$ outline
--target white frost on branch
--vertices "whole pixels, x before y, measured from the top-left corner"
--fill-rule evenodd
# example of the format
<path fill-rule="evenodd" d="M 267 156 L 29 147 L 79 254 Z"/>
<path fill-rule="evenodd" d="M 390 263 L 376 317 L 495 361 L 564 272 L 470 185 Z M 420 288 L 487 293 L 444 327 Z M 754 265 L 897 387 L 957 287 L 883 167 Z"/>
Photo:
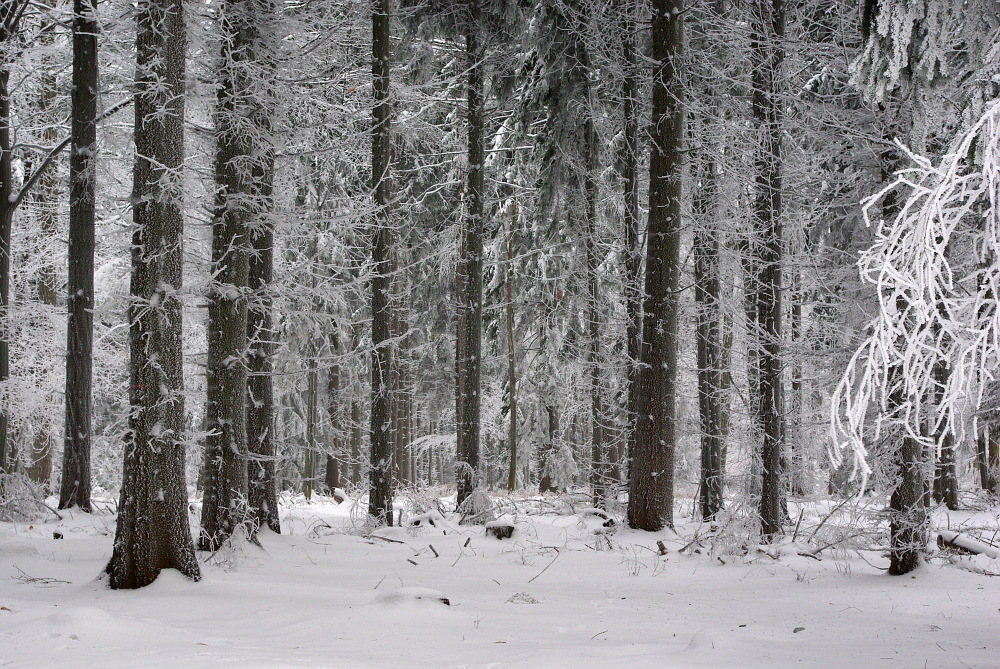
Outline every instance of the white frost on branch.
<path fill-rule="evenodd" d="M 957 146 L 935 166 L 928 159 L 909 153 L 916 166 L 899 172 L 895 181 L 863 204 L 866 221 L 871 225 L 871 215 L 893 191 L 898 196 L 899 210 L 889 221 L 879 218 L 874 244 L 861 255 L 859 268 L 862 280 L 876 286 L 880 312 L 868 327 L 869 335 L 852 357 L 833 398 L 834 463 L 838 465 L 845 454 L 853 459 L 852 478 L 861 475 L 863 491 L 871 470 L 866 461 L 865 428 L 870 410 L 877 410 L 874 440 L 887 425 L 899 426 L 911 437 L 926 442 L 929 434 L 942 435 L 941 426 L 958 427 L 968 406 L 980 407 L 984 389 L 993 381 L 1000 362 L 1000 226 L 1000 101 L 995 100 Z M 943 387 L 936 387 L 934 369 L 943 362 L 950 369 Z M 924 429 L 929 415 L 936 423 L 931 431 Z"/>

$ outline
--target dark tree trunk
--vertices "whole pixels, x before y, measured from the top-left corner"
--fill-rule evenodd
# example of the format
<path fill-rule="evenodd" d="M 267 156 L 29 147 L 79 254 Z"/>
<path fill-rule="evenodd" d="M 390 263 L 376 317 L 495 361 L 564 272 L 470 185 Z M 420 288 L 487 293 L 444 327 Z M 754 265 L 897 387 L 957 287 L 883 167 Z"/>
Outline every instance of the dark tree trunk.
<path fill-rule="evenodd" d="M 376 210 L 376 220 L 371 242 L 371 256 L 373 269 L 371 305 L 372 316 L 371 401 L 370 434 L 369 514 L 375 523 L 392 525 L 393 479 L 393 448 L 390 430 L 390 317 L 391 261 L 390 254 L 391 228 L 391 133 L 390 68 L 392 56 L 390 37 L 390 0 L 373 0 L 373 44 L 372 67 L 374 102 L 372 140 L 372 185 Z"/>
<path fill-rule="evenodd" d="M 1000 472 L 1000 441 L 998 437 L 997 428 L 989 424 L 985 429 L 981 428 L 977 443 L 977 457 L 980 475 L 981 489 L 994 494 L 998 493 L 998 474 Z"/>
<path fill-rule="evenodd" d="M 340 469 L 338 459 L 334 456 L 329 454 L 326 456 L 325 477 L 325 484 L 332 496 L 335 490 L 342 487 L 340 476 Z"/>
<path fill-rule="evenodd" d="M 13 20 L 25 0 L 4 0 L 0 5 L 0 45 L 3 49 L 3 54 L 0 58 L 0 318 L 7 320 L 7 311 L 9 306 L 11 241 L 12 221 L 14 206 L 12 202 L 13 190 L 13 165 L 12 160 L 10 90 L 10 59 L 8 43 L 15 39 L 18 31 L 17 22 Z M 0 410 L 0 472 L 7 472 L 12 452 L 8 438 L 9 415 L 7 410 Z M 6 384 L 9 377 L 9 341 L 4 327 L 0 336 L 0 384 Z"/>
<path fill-rule="evenodd" d="M 558 449 L 559 417 L 556 406 L 545 405 L 548 427 L 548 443 L 541 449 L 539 467 L 541 474 L 539 485 L 539 493 L 558 492 L 557 486 L 553 482 L 551 468 L 551 460 Z"/>
<path fill-rule="evenodd" d="M 276 104 L 274 97 L 277 67 L 277 10 L 273 0 L 254 0 L 248 7 L 251 19 L 256 19 L 258 40 L 252 52 L 256 65 L 255 72 L 258 79 L 253 85 L 258 105 L 251 117 L 257 154 L 252 164 L 252 187 L 256 209 L 248 221 L 247 302 L 246 317 L 247 375 L 245 404 L 247 451 L 247 498 L 253 525 L 260 529 L 265 526 L 275 533 L 280 533 L 280 522 L 278 513 L 274 434 L 273 361 L 276 334 L 273 324 L 271 285 L 273 278 L 273 189 L 275 152 L 272 128 Z"/>
<path fill-rule="evenodd" d="M 676 415 L 678 332 L 678 296 L 680 269 L 682 140 L 684 131 L 683 90 L 677 68 L 683 52 L 683 0 L 653 0 L 652 57 L 656 67 L 653 83 L 649 201 L 643 329 L 638 386 L 636 437 L 629 473 L 628 523 L 633 528 L 654 531 L 673 525 L 673 487 Z"/>
<path fill-rule="evenodd" d="M 594 507 L 607 507 L 611 484 L 610 475 L 607 419 L 602 380 L 603 372 L 600 366 L 601 354 L 601 318 L 599 304 L 601 298 L 598 282 L 599 261 L 597 247 L 598 152 L 596 130 L 592 119 L 587 119 L 585 126 L 585 161 L 587 173 L 584 178 L 584 196 L 586 204 L 586 221 L 583 245 L 586 258 L 587 283 L 588 361 L 590 381 L 591 416 L 591 459 L 590 482 Z"/>
<path fill-rule="evenodd" d="M 73 39 L 73 71 L 70 174 L 70 200 L 68 292 L 67 304 L 68 308 L 64 447 L 59 509 L 77 506 L 83 510 L 90 511 L 91 479 L 90 467 L 92 412 L 92 358 L 93 334 L 96 170 L 96 127 L 98 96 L 97 19 L 95 0 L 74 0 Z"/>
<path fill-rule="evenodd" d="M 250 458 L 248 464 L 248 493 L 250 507 L 259 527 L 267 526 L 273 532 L 280 533 L 280 521 L 278 516 L 274 429 L 273 360 L 276 333 L 273 325 L 271 287 L 273 272 L 273 224 L 264 222 L 250 233 L 253 250 L 249 260 L 248 281 L 251 296 L 247 316 L 247 335 L 248 339 L 246 421 L 247 441 Z"/>
<path fill-rule="evenodd" d="M 699 220 L 695 229 L 693 246 L 696 312 L 696 339 L 698 374 L 698 393 L 701 435 L 701 473 L 699 487 L 699 500 L 702 518 L 708 522 L 724 507 L 725 457 L 725 429 L 723 423 L 726 410 L 726 397 L 723 387 L 724 363 L 720 268 L 720 231 L 717 219 L 717 178 L 715 160 L 706 156 L 698 169 L 693 212 Z"/>
<path fill-rule="evenodd" d="M 949 421 L 945 420 L 940 421 L 935 437 L 941 451 L 937 461 L 934 480 L 934 498 L 937 502 L 945 504 L 949 510 L 959 510 L 959 491 L 955 455 L 955 443 L 954 434 Z M 947 363 L 942 361 L 935 365 L 934 372 L 936 388 L 936 402 L 940 403 L 950 374 L 950 370 Z"/>
<path fill-rule="evenodd" d="M 362 464 L 363 460 L 362 453 L 363 431 L 363 408 L 361 402 L 355 399 L 351 403 L 351 429 L 350 439 L 351 457 L 351 481 L 353 484 L 360 485 L 362 478 Z"/>
<path fill-rule="evenodd" d="M 760 511 L 762 538 L 773 542 L 781 533 L 785 514 L 783 510 L 782 461 L 784 444 L 783 371 L 781 344 L 782 222 L 782 168 L 781 164 L 782 100 L 781 70 L 784 58 L 784 0 L 758 0 L 754 13 L 754 32 L 751 46 L 753 93 L 752 107 L 754 121 L 760 135 L 760 147 L 755 161 L 756 191 L 753 212 L 754 233 L 757 239 L 759 255 L 755 262 L 755 329 L 760 339 L 758 381 L 760 385 L 758 422 L 762 431 Z"/>
<path fill-rule="evenodd" d="M 507 345 L 508 430 L 509 457 L 507 477 L 507 491 L 513 492 L 517 485 L 518 446 L 516 352 L 513 303 L 514 263 L 514 233 L 517 221 L 517 202 L 513 201 L 511 207 L 511 218 L 506 243 L 506 256 L 505 279 L 506 298 L 504 307 Z"/>
<path fill-rule="evenodd" d="M 268 103 L 262 104 L 268 93 L 260 89 L 270 75 L 270 0 L 227 0 L 221 5 L 219 25 L 222 39 L 221 68 L 215 115 L 216 133 L 215 177 L 216 195 L 212 240 L 213 282 L 209 290 L 208 322 L 206 479 L 199 549 L 216 550 L 242 524 L 251 537 L 258 521 L 250 506 L 247 407 L 248 374 L 244 356 L 248 348 L 248 316 L 247 289 L 250 285 L 249 267 L 253 234 L 263 225 L 270 208 L 273 150 L 268 135 L 272 128 Z"/>
<path fill-rule="evenodd" d="M 640 354 L 643 294 L 640 279 L 642 252 L 639 234 L 639 153 L 638 149 L 639 77 L 635 41 L 636 26 L 634 0 L 623 0 L 622 16 L 623 28 L 623 55 L 624 67 L 622 112 L 623 116 L 623 151 L 621 159 L 621 171 L 624 187 L 623 231 L 626 251 L 625 256 L 624 276 L 626 317 L 626 348 L 628 359 L 626 405 L 628 414 L 625 453 L 616 453 L 616 465 L 629 459 L 634 449 L 638 397 L 637 386 L 637 366 Z M 621 472 L 617 472 L 616 478 L 621 479 Z"/>
<path fill-rule="evenodd" d="M 463 256 L 459 264 L 464 275 L 458 284 L 463 290 L 458 297 L 459 321 L 462 328 L 460 353 L 456 346 L 456 364 L 460 366 L 457 410 L 459 441 L 461 448 L 456 465 L 457 503 L 460 508 L 478 484 L 480 461 L 480 396 L 482 351 L 482 308 L 484 160 L 483 125 L 483 51 L 479 31 L 482 19 L 479 0 L 466 0 L 467 14 L 466 40 L 468 105 L 467 112 L 468 147 L 468 170 L 466 214 L 463 227 Z"/>
<path fill-rule="evenodd" d="M 189 528 L 185 479 L 184 402 L 182 345 L 182 305 L 178 294 L 182 287 L 183 189 L 181 178 L 184 153 L 184 77 L 186 38 L 182 0 L 147 0 L 139 5 L 136 46 L 137 62 L 135 105 L 135 164 L 133 178 L 132 302 L 129 308 L 130 338 L 130 402 L 129 431 L 125 438 L 123 479 L 114 547 L 107 569 L 112 589 L 138 588 L 150 584 L 162 569 L 174 568 L 195 581 L 201 577 Z"/>
<path fill-rule="evenodd" d="M 921 562 L 927 541 L 927 511 L 923 499 L 925 482 L 923 449 L 919 440 L 903 434 L 897 447 L 898 451 L 895 455 L 897 483 L 890 500 L 890 566 L 888 571 L 889 575 L 902 575 L 913 571 Z M 897 397 L 895 406 L 902 406 L 901 398 Z"/>

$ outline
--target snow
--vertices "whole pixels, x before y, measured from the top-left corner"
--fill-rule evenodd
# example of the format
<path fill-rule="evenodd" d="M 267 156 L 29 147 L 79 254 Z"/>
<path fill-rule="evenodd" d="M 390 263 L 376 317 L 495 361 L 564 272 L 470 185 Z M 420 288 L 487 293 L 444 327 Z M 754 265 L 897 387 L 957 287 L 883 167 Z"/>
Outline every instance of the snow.
<path fill-rule="evenodd" d="M 514 539 L 501 542 L 485 536 L 483 527 L 457 525 L 457 515 L 427 512 L 418 526 L 385 528 L 370 536 L 357 527 L 358 509 L 353 501 L 284 504 L 282 536 L 262 532 L 260 548 L 244 541 L 214 555 L 201 554 L 203 580 L 195 583 L 168 569 L 147 589 L 111 592 L 99 576 L 113 548 L 114 518 L 106 510 L 93 515 L 64 511 L 64 519 L 30 523 L 0 523 L 0 666 L 65 667 L 468 667 L 580 669 L 584 667 L 672 668 L 757 667 L 997 667 L 1000 650 L 1000 580 L 975 571 L 1000 572 L 1000 563 L 987 556 L 941 555 L 910 577 L 888 577 L 882 572 L 889 562 L 876 551 L 822 550 L 819 560 L 807 556 L 809 533 L 830 506 L 806 508 L 798 538 L 741 556 L 712 555 L 708 542 L 691 540 L 705 529 L 691 523 L 653 534 L 621 528 L 614 536 L 595 534 L 604 521 L 589 508 L 574 514 L 554 497 L 521 501 L 500 518 L 518 527 Z M 937 516 L 942 527 L 998 526 L 995 511 Z M 655 542 L 664 541 L 668 553 L 660 555 Z"/>

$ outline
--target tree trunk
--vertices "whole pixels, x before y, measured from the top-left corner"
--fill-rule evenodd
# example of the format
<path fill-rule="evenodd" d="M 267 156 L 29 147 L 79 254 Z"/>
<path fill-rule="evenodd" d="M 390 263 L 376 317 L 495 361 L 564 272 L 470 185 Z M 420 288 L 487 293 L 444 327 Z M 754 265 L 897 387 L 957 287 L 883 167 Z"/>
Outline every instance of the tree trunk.
<path fill-rule="evenodd" d="M 1000 472 L 1000 439 L 997 428 L 989 424 L 985 429 L 981 430 L 977 443 L 977 451 L 981 485 L 984 491 L 994 494 L 998 493 L 998 480 Z"/>
<path fill-rule="evenodd" d="M 372 314 L 371 402 L 370 433 L 369 516 L 379 525 L 392 524 L 393 480 L 393 453 L 390 429 L 390 339 L 389 335 L 390 315 L 389 292 L 391 288 L 390 264 L 391 216 L 390 208 L 392 187 L 390 175 L 391 161 L 391 133 L 390 66 L 392 55 L 390 37 L 390 0 L 375 0 L 373 10 L 373 36 L 372 69 L 374 102 L 372 140 L 372 186 L 376 211 L 376 220 L 371 242 L 372 278 L 371 310 Z"/>
<path fill-rule="evenodd" d="M 516 355 L 513 302 L 514 262 L 514 234 L 517 221 L 517 203 L 515 199 L 511 205 L 511 216 L 506 243 L 506 258 L 505 279 L 506 299 L 504 307 L 507 344 L 507 378 L 509 422 L 508 426 L 509 462 L 507 476 L 507 491 L 512 492 L 517 488 L 517 465 L 519 455 L 517 421 L 517 392 Z"/>
<path fill-rule="evenodd" d="M 248 227 L 249 256 L 247 270 L 248 299 L 246 316 L 247 376 L 245 405 L 247 446 L 247 485 L 249 509 L 256 527 L 268 527 L 273 533 L 280 533 L 280 521 L 278 513 L 274 434 L 273 361 L 276 333 L 273 327 L 271 285 L 273 278 L 273 192 L 275 149 L 273 134 L 273 123 L 277 104 L 275 98 L 277 67 L 277 9 L 273 0 L 255 0 L 250 7 L 258 27 L 258 38 L 253 55 L 257 64 L 256 74 L 258 78 L 253 87 L 258 105 L 251 116 L 255 128 L 259 154 L 253 162 L 253 184 L 257 190 L 257 210 Z"/>
<path fill-rule="evenodd" d="M 70 173 L 70 199 L 67 342 L 64 450 L 59 509 L 77 506 L 82 510 L 90 511 L 91 480 L 92 368 L 94 288 L 96 162 L 97 153 L 96 128 L 98 98 L 97 9 L 94 0 L 74 0 L 73 39 L 73 71 Z"/>
<path fill-rule="evenodd" d="M 924 462 L 922 446 L 918 440 L 903 433 L 896 456 L 898 482 L 892 493 L 890 501 L 890 566 L 888 571 L 889 575 L 901 575 L 911 572 L 920 564 L 927 541 L 927 511 L 923 502 L 924 484 Z M 902 406 L 901 398 L 897 398 L 896 406 Z"/>
<path fill-rule="evenodd" d="M 557 486 L 553 482 L 551 468 L 551 461 L 558 448 L 559 416 L 556 407 L 551 405 L 545 405 L 548 427 L 548 443 L 541 449 L 539 467 L 541 474 L 539 485 L 539 493 L 558 492 Z"/>
<path fill-rule="evenodd" d="M 12 21 L 13 14 L 19 10 L 19 2 L 9 0 L 0 4 L 0 47 L 4 48 L 0 63 L 0 319 L 8 320 L 10 282 L 10 269 L 12 220 L 14 208 L 12 201 L 14 195 L 11 133 L 10 82 L 10 53 L 8 44 L 16 39 L 18 31 L 17 22 Z M 0 408 L 0 472 L 8 472 L 12 450 L 8 441 L 9 409 Z M 5 326 L 0 329 L 0 385 L 5 385 L 9 377 L 9 329 Z"/>
<path fill-rule="evenodd" d="M 219 22 L 222 39 L 221 68 L 215 115 L 216 154 L 215 159 L 216 200 L 212 234 L 213 281 L 209 291 L 208 321 L 206 482 L 199 549 L 216 550 L 242 523 L 251 537 L 259 521 L 249 496 L 250 467 L 247 424 L 248 416 L 248 374 L 244 356 L 248 348 L 248 314 L 247 289 L 250 285 L 251 240 L 270 212 L 273 164 L 270 106 L 262 86 L 272 72 L 271 0 L 227 0 L 221 5 Z"/>
<path fill-rule="evenodd" d="M 45 119 L 46 125 L 39 134 L 45 145 L 54 146 L 59 143 L 58 128 L 62 111 L 58 107 L 59 84 L 57 74 L 61 66 L 52 47 L 55 43 L 58 23 L 55 18 L 43 19 L 37 40 L 50 54 L 43 59 L 38 108 L 40 118 Z M 40 179 L 37 193 L 34 199 L 38 212 L 42 237 L 50 245 L 61 237 L 58 212 L 61 199 L 59 179 L 54 170 L 45 170 Z M 52 473 L 54 442 L 49 427 L 42 425 L 35 434 L 31 452 L 31 461 L 27 464 L 26 473 L 31 480 L 39 485 L 47 496 L 50 492 Z M 47 253 L 36 279 L 37 297 L 41 303 L 51 307 L 58 306 L 58 293 L 61 288 L 57 283 L 56 270 L 57 256 L 53 253 Z M 52 10 L 55 5 L 54 0 L 48 0 L 42 4 Z"/>
<path fill-rule="evenodd" d="M 482 308 L 484 161 L 483 125 L 483 51 L 479 33 L 481 18 L 480 0 L 466 0 L 467 13 L 466 48 L 468 78 L 467 83 L 468 170 L 466 214 L 463 227 L 463 254 L 460 265 L 464 275 L 459 285 L 463 289 L 458 297 L 459 321 L 462 328 L 460 353 L 456 346 L 456 364 L 460 366 L 457 411 L 457 428 L 461 449 L 456 464 L 457 504 L 460 508 L 478 484 L 480 461 L 480 393 L 482 354 Z"/>
<path fill-rule="evenodd" d="M 626 319 L 626 351 L 628 357 L 626 407 L 627 411 L 625 453 L 616 453 L 616 468 L 629 459 L 634 449 L 638 394 L 637 389 L 637 367 L 640 353 L 643 295 L 640 280 L 642 245 L 639 236 L 639 157 L 638 145 L 639 77 L 635 42 L 636 26 L 634 0 L 623 0 L 622 14 L 623 44 L 623 64 L 624 68 L 622 113 L 623 117 L 623 150 L 621 158 L 621 173 L 624 193 L 623 226 L 625 249 L 624 280 Z M 622 473 L 617 471 L 614 477 L 620 481 Z"/>
<path fill-rule="evenodd" d="M 948 421 L 943 419 L 938 425 L 935 441 L 939 446 L 940 454 L 937 460 L 934 482 L 934 499 L 939 503 L 943 502 L 949 510 L 959 510 L 959 491 L 955 457 L 955 443 L 954 434 Z M 946 362 L 938 362 L 933 371 L 937 388 L 936 395 L 936 402 L 939 406 L 944 393 L 944 388 L 948 381 L 950 370 Z"/>
<path fill-rule="evenodd" d="M 182 306 L 179 295 L 182 285 L 184 114 L 184 77 L 186 38 L 182 0 L 146 0 L 139 5 L 136 45 L 137 63 L 135 96 L 135 161 L 132 198 L 135 229 L 132 242 L 131 303 L 129 309 L 130 337 L 130 402 L 129 431 L 125 438 L 123 479 L 113 554 L 106 569 L 113 589 L 132 589 L 150 584 L 164 568 L 174 568 L 194 581 L 201 577 L 189 528 L 185 476 L 184 404 L 182 344 Z"/>
<path fill-rule="evenodd" d="M 698 393 L 701 435 L 701 473 L 699 487 L 699 500 L 702 518 L 711 522 L 724 506 L 725 460 L 725 439 L 723 421 L 726 399 L 723 388 L 723 345 L 720 267 L 720 233 L 716 200 L 718 196 L 716 166 L 712 157 L 705 157 L 699 167 L 693 211 L 700 220 L 695 229 L 693 246 L 696 312 L 696 339 L 698 374 Z M 707 127 L 704 135 L 711 131 Z"/>
<path fill-rule="evenodd" d="M 673 477 L 676 428 L 676 412 L 678 332 L 678 296 L 680 269 L 682 140 L 684 131 L 683 88 L 676 68 L 683 53 L 683 0 L 653 0 L 652 56 L 656 68 L 653 83 L 649 201 L 643 329 L 638 386 L 636 437 L 629 473 L 628 523 L 633 528 L 654 531 L 673 525 Z"/>
<path fill-rule="evenodd" d="M 751 47 L 753 91 L 753 119 L 760 135 L 760 149 L 755 160 L 756 190 L 753 212 L 754 233 L 757 238 L 760 256 L 755 263 L 756 331 L 761 339 L 758 358 L 760 391 L 758 420 L 762 433 L 760 457 L 761 469 L 760 513 L 762 539 L 773 542 L 781 533 L 783 521 L 782 458 L 785 440 L 784 429 L 781 337 L 782 229 L 782 189 L 781 140 L 782 128 L 781 71 L 784 58 L 784 0 L 758 0 L 754 14 L 754 30 Z"/>

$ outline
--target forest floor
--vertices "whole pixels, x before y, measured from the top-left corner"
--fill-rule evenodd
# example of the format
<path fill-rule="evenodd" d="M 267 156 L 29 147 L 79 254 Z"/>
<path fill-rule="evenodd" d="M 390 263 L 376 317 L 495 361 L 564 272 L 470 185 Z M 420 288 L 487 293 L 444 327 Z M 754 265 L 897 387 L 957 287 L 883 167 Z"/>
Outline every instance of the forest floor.
<path fill-rule="evenodd" d="M 878 667 L 921 668 L 1000 668 L 1000 559 L 937 552 L 914 575 L 885 576 L 884 540 L 873 527 L 878 511 L 824 501 L 790 505 L 796 539 L 768 547 L 742 545 L 735 521 L 716 531 L 690 521 L 656 534 L 604 526 L 603 519 L 589 511 L 584 496 L 497 500 L 502 517 L 516 528 L 510 540 L 485 536 L 483 527 L 460 526 L 431 510 L 416 527 L 383 528 L 372 535 L 357 527 L 357 505 L 318 497 L 311 503 L 288 497 L 283 501 L 282 534 L 262 533 L 259 547 L 244 541 L 202 559 L 203 580 L 194 583 L 169 570 L 143 590 L 111 592 L 99 576 L 111 552 L 115 521 L 108 502 L 95 514 L 69 513 L 36 522 L 0 523 L 0 666 L 39 667 L 493 667 L 497 668 Z M 997 544 L 1000 510 L 996 507 L 964 512 L 935 511 L 934 527 L 958 529 Z M 436 506 L 432 497 L 404 501 L 411 510 Z"/>

